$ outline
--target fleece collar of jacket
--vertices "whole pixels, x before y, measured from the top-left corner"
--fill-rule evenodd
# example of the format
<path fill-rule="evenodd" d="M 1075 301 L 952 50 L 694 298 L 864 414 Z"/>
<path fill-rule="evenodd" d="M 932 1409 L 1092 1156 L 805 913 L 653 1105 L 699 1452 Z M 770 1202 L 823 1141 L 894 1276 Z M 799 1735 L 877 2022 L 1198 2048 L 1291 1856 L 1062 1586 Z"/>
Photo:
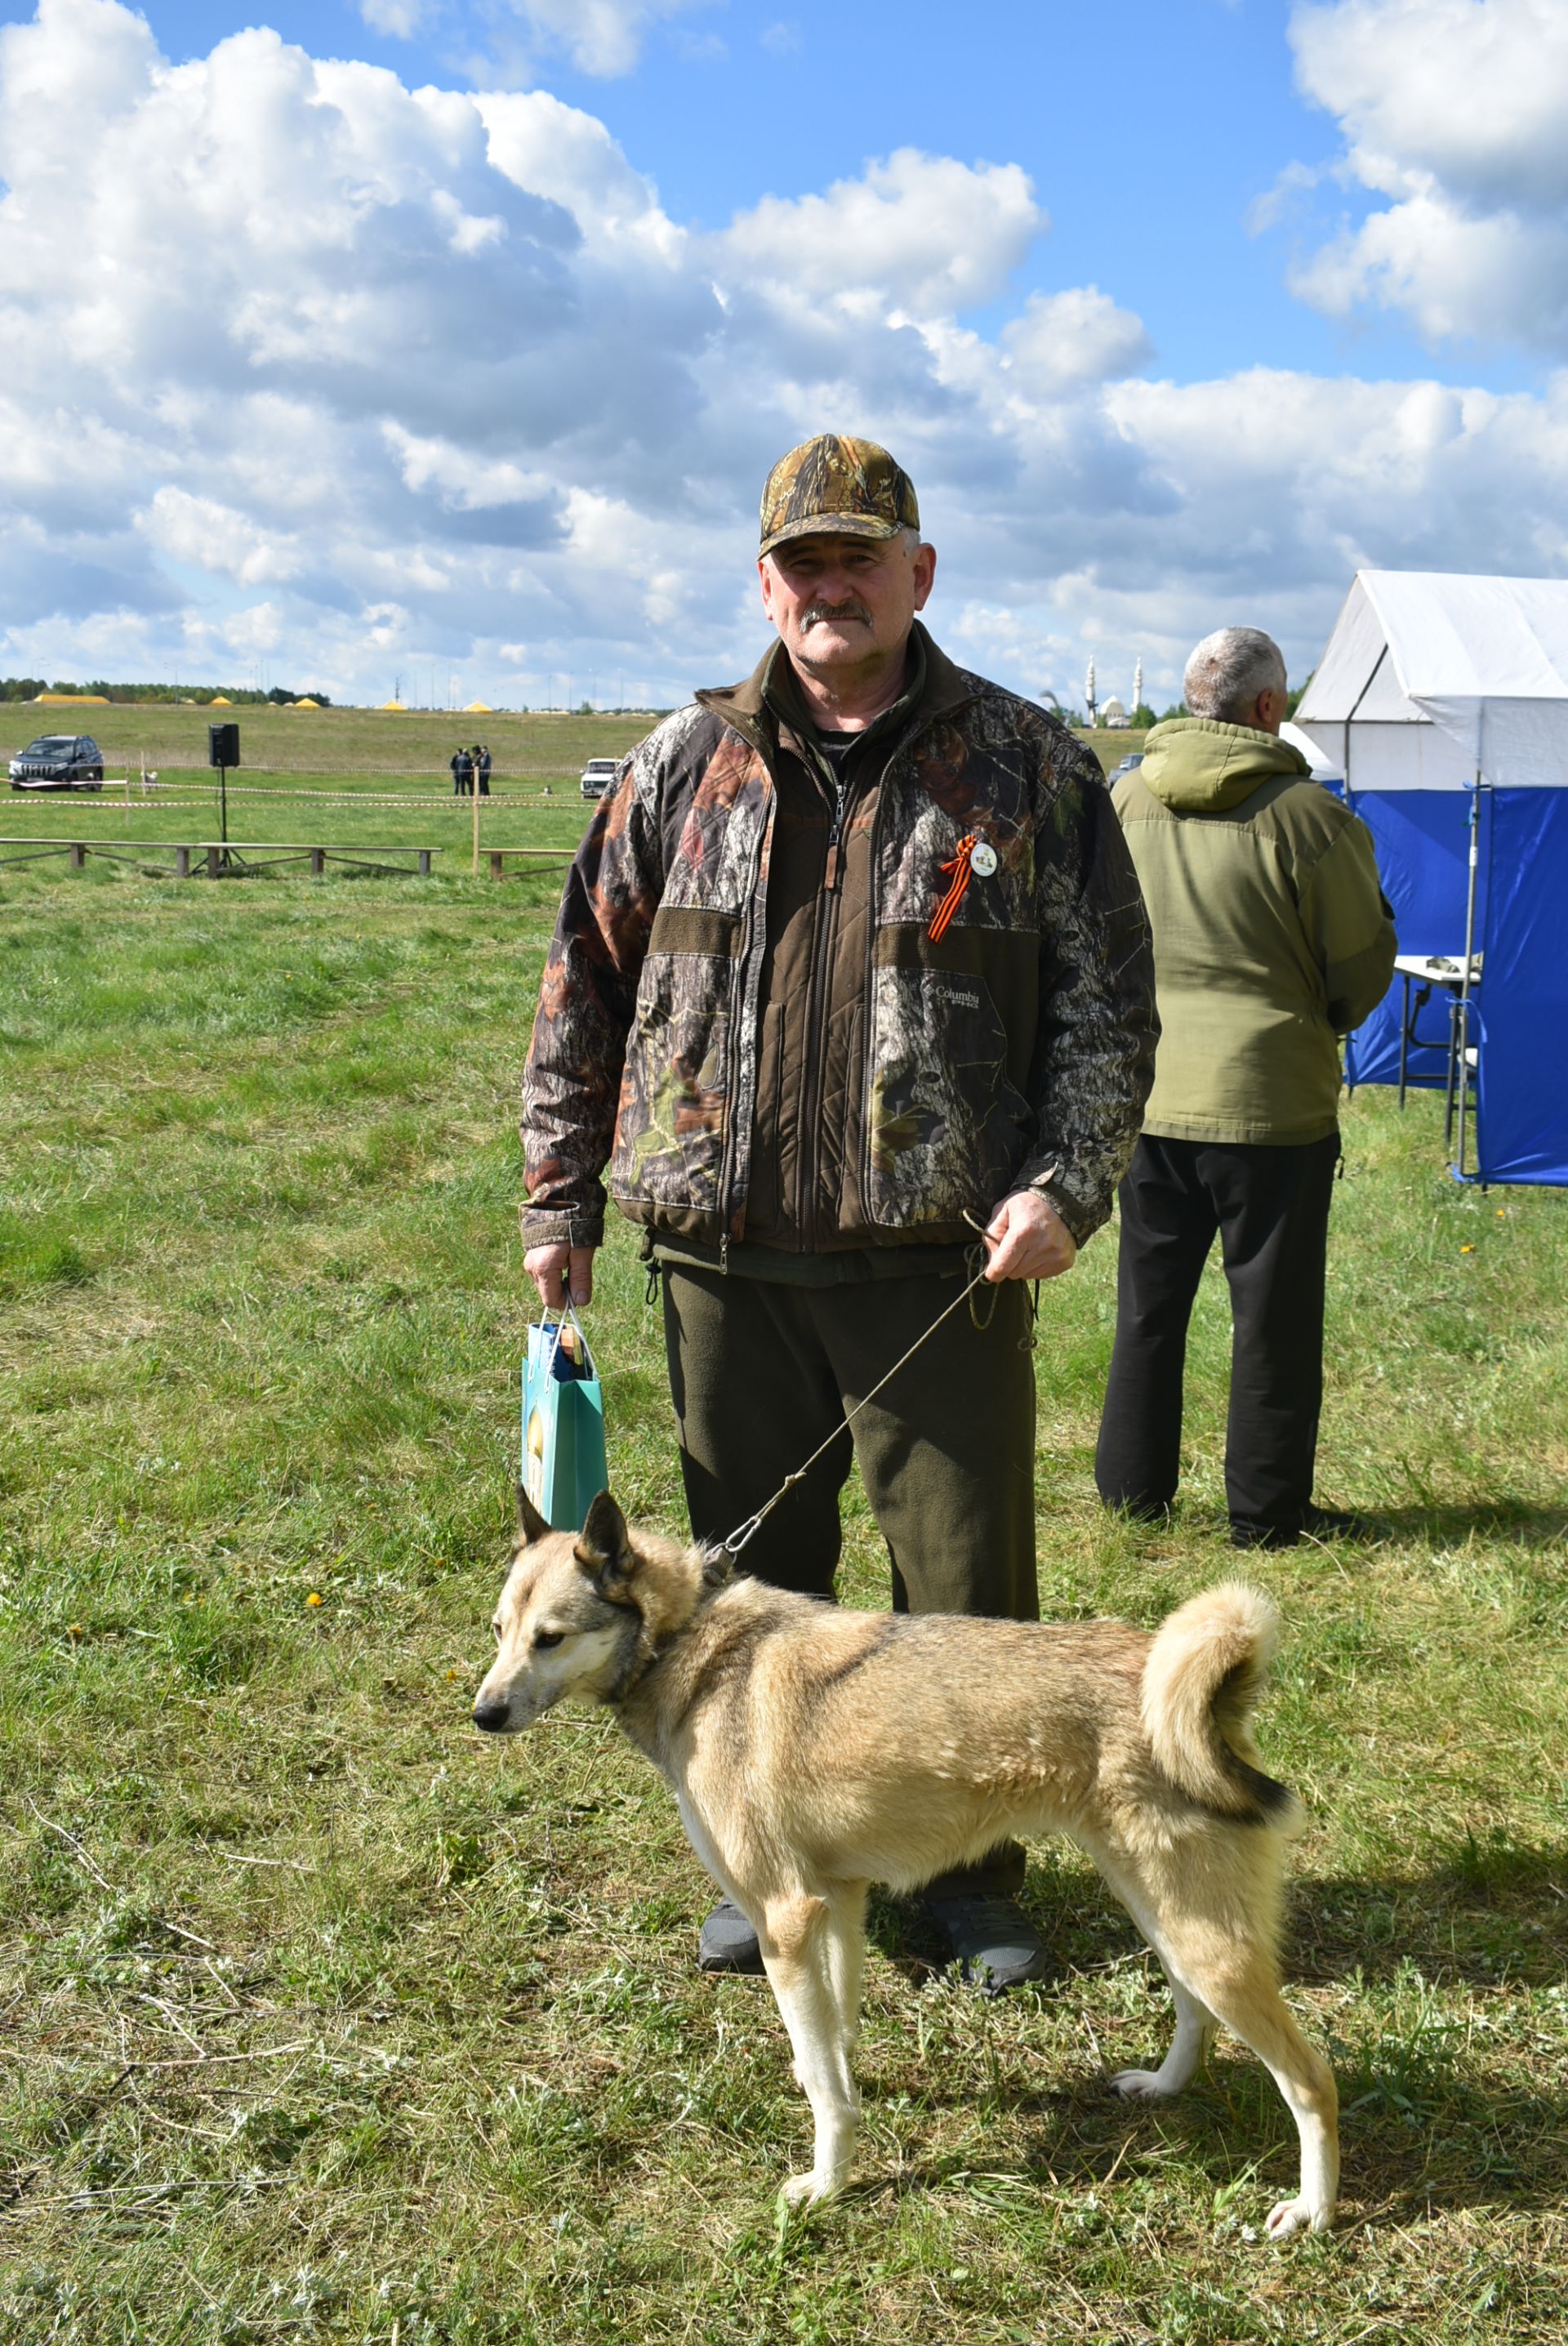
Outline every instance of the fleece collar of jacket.
<path fill-rule="evenodd" d="M 1295 748 L 1274 734 L 1260 729 L 1211 719 L 1189 717 L 1166 720 L 1150 730 L 1138 778 L 1157 800 L 1176 812 L 1220 812 L 1235 808 L 1266 782 L 1279 778 L 1311 779 L 1310 762 Z"/>
<path fill-rule="evenodd" d="M 907 733 L 974 699 L 974 683 L 941 651 L 921 622 L 915 621 L 911 637 L 914 668 L 909 689 L 897 705 L 908 719 Z M 779 688 L 770 693 L 776 661 L 781 668 L 788 659 L 781 642 L 771 644 L 748 678 L 735 687 L 701 689 L 694 697 L 754 743 L 777 722 L 772 710 L 778 706 Z"/>

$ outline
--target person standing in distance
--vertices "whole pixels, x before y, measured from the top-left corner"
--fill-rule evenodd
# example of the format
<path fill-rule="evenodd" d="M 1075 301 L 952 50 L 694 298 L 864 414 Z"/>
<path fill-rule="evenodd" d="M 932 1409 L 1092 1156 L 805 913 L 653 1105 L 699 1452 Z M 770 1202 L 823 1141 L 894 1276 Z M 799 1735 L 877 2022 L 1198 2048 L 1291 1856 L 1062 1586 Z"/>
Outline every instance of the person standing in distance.
<path fill-rule="evenodd" d="M 1161 1035 L 1143 1132 L 1122 1189 L 1116 1334 L 1096 1456 L 1096 1484 L 1107 1505 L 1156 1520 L 1172 1505 L 1178 1482 L 1186 1335 L 1199 1278 L 1217 1230 L 1233 1313 L 1232 1373 L 1224 1474 L 1232 1540 L 1238 1546 L 1286 1547 L 1302 1536 L 1364 1536 L 1369 1525 L 1312 1501 L 1321 1390 L 1327 1230 L 1339 1139 L 1339 1037 L 1370 1014 L 1392 979 L 1396 940 L 1367 828 L 1317 781 L 1303 754 L 1278 736 L 1287 708 L 1287 673 L 1278 646 L 1258 629 L 1228 627 L 1204 638 L 1188 659 L 1183 687 L 1188 714 L 1152 729 L 1142 765 L 1116 783 L 1114 798 L 1153 923 Z"/>
<path fill-rule="evenodd" d="M 839 1497 L 854 1456 L 890 1553 L 895 1608 L 1034 1618 L 1033 1382 L 1026 1282 L 1058 1276 L 1105 1217 L 1138 1128 L 1156 1035 L 1147 923 L 1097 762 L 1053 716 L 947 659 L 918 619 L 936 572 L 909 476 L 873 442 L 823 434 L 779 460 L 763 490 L 759 583 L 776 639 L 745 683 L 701 692 L 632 751 L 600 803 L 567 880 L 534 1031 L 524 1096 L 526 1266 L 546 1306 L 588 1299 L 607 1185 L 661 1272 L 669 1374 L 693 1534 L 722 1541 L 759 1508 L 962 1290 L 975 1214 L 988 1229 L 988 1308 L 956 1310 L 760 1526 L 744 1566 L 769 1582 L 830 1596 L 840 1548 Z M 1042 1974 L 1044 1954 L 1017 1900 L 1024 1855 L 1009 1842 L 984 1863 L 928 1885 L 927 1904 L 959 1961 L 994 1988 Z M 727 1902 L 704 1925 L 699 1957 L 708 1969 L 759 1967 L 751 1925 Z"/>

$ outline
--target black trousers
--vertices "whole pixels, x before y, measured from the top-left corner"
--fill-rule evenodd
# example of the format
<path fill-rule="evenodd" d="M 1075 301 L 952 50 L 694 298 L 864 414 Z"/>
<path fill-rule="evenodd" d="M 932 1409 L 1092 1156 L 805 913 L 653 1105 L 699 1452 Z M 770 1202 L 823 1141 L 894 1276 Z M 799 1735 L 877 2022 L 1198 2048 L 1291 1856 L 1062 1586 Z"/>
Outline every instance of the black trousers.
<path fill-rule="evenodd" d="M 1096 1484 L 1105 1504 L 1153 1515 L 1172 1503 L 1179 1475 L 1186 1339 L 1198 1281 L 1217 1230 L 1233 1314 L 1231 1383 L 1225 1463 L 1227 1507 L 1233 1524 L 1297 1530 L 1311 1496 L 1320 1404 L 1327 1229 L 1339 1142 L 1338 1133 L 1308 1145 L 1233 1145 L 1142 1137 L 1119 1194 L 1121 1223 L 1116 1333 L 1095 1462 Z"/>
<path fill-rule="evenodd" d="M 830 1597 L 840 1551 L 840 1493 L 857 1458 L 871 1506 L 891 1553 L 893 1609 L 1037 1619 L 1033 1468 L 1035 1402 L 1030 1307 L 1021 1281 L 977 1292 L 978 1329 L 966 1304 L 955 1311 L 767 1519 L 739 1559 L 744 1569 L 772 1585 Z M 841 1423 L 845 1409 L 870 1390 L 961 1290 L 961 1277 L 923 1274 L 808 1288 L 668 1265 L 663 1278 L 666 1343 L 687 1506 L 695 1537 L 719 1541 L 737 1529 Z M 927 1896 L 1014 1894 L 1023 1879 L 1023 1850 L 1009 1841 L 979 1863 L 928 1884 Z"/>

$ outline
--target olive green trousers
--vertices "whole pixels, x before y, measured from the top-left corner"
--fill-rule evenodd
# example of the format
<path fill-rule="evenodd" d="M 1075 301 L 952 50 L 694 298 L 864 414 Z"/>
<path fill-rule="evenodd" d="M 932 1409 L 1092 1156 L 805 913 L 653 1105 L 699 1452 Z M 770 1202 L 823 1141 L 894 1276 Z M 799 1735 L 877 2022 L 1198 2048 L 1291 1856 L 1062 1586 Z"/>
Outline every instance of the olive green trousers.
<path fill-rule="evenodd" d="M 759 1579 L 816 1596 L 830 1597 L 841 1548 L 840 1494 L 857 1460 L 871 1507 L 890 1551 L 893 1609 L 1037 1619 L 1034 1533 L 1033 1328 L 1026 1286 L 1008 1281 L 961 1303 L 768 1517 L 738 1561 Z M 667 1354 L 693 1536 L 721 1542 L 763 1504 L 962 1291 L 963 1276 L 881 1277 L 826 1286 L 787 1284 L 668 1264 L 662 1268 Z M 927 1895 L 1013 1893 L 1023 1879 L 1023 1851 L 1009 1843 L 983 1864 L 929 1886 Z"/>

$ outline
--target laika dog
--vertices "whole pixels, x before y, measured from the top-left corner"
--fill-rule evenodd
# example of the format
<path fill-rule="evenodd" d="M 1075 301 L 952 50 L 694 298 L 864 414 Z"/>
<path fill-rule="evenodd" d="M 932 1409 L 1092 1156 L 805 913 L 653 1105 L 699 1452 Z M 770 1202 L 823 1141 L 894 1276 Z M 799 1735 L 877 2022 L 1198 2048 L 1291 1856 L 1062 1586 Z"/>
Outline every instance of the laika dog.
<path fill-rule="evenodd" d="M 523 1496 L 521 1529 L 493 1624 L 500 1650 L 473 1702 L 474 1723 L 488 1733 L 518 1732 L 568 1696 L 610 1704 L 631 1739 L 671 1782 L 695 1853 L 754 1923 L 815 2126 L 813 2167 L 783 2186 L 789 2200 L 810 2203 L 840 2189 L 850 2168 L 859 2112 L 849 2057 L 856 2036 L 868 1885 L 907 1891 L 993 1850 L 1006 1835 L 1064 1831 L 1084 1849 L 1159 1956 L 1175 1999 L 1176 2037 L 1158 2069 L 1124 2071 L 1113 2082 L 1127 2096 L 1170 2096 L 1188 2083 L 1221 2022 L 1266 2063 L 1296 2120 L 1300 2142 L 1300 2188 L 1268 2218 L 1274 2239 L 1331 2223 L 1338 2179 L 1337 2094 L 1329 2068 L 1303 2038 L 1280 1995 L 1278 1948 L 1285 1839 L 1301 1824 L 1296 1797 L 1261 1771 L 1247 1726 L 1278 1626 L 1269 1600 L 1235 1583 L 1194 1596 L 1151 1635 L 1115 1620 L 1052 1627 L 966 1617 L 856 1613 L 732 1575 L 729 1558 L 631 1528 L 607 1493 L 594 1501 L 582 1534 L 551 1531 Z"/>

